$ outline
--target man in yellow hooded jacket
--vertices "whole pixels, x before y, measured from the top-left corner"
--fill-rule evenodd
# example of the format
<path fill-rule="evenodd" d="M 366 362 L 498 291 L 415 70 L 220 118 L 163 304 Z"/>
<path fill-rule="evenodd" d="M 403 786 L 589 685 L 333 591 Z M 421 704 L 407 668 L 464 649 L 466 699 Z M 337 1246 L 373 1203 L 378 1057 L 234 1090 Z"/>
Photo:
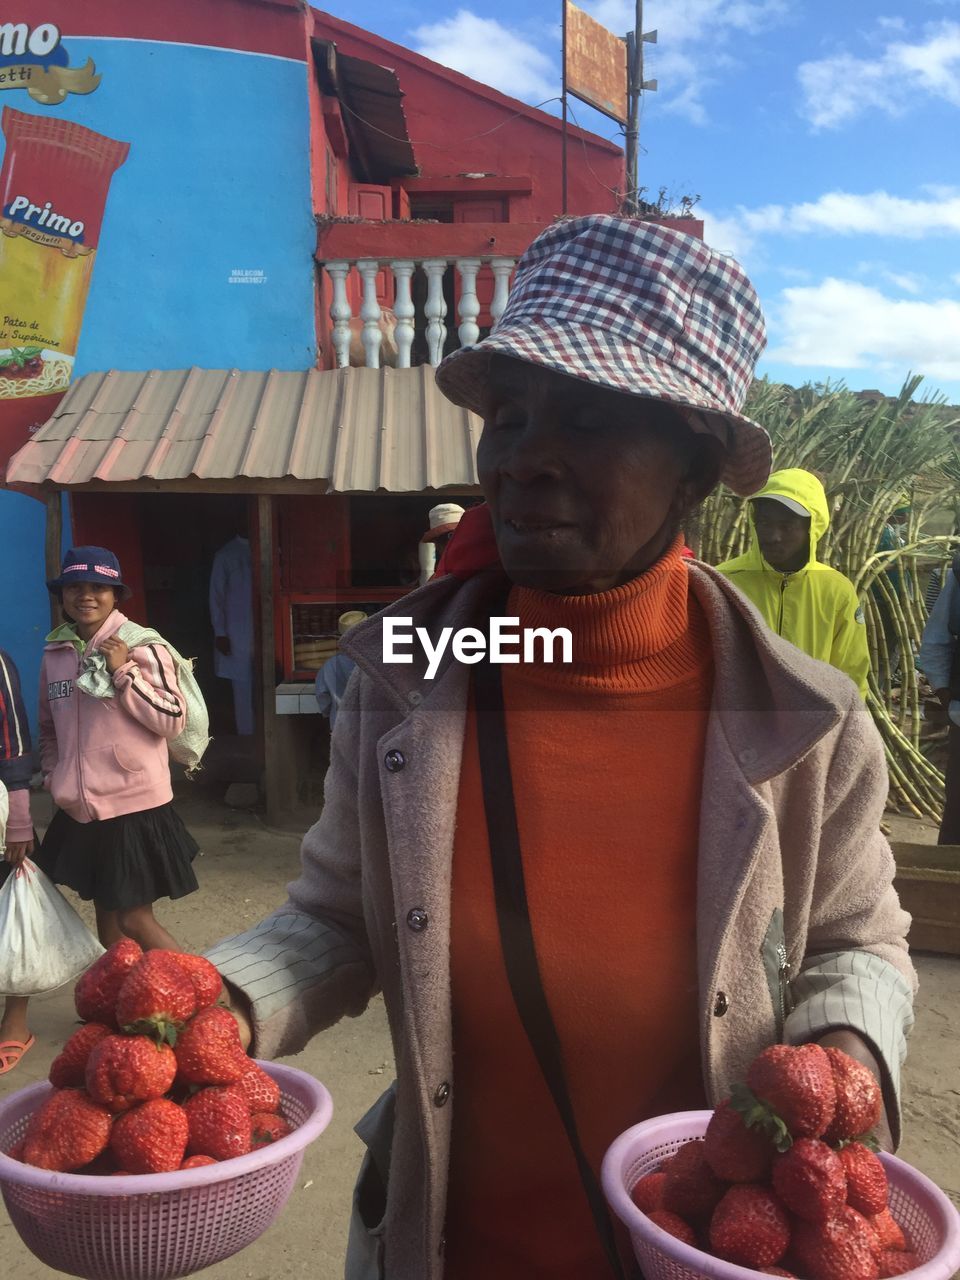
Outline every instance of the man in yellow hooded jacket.
<path fill-rule="evenodd" d="M 745 554 L 717 566 L 758 609 L 772 629 L 811 656 L 823 660 L 849 675 L 865 698 L 870 659 L 863 614 L 854 586 L 842 573 L 816 560 L 817 546 L 829 524 L 829 509 L 825 492 L 817 477 L 803 469 L 785 469 L 772 474 L 766 486 L 750 499 L 751 546 Z"/>

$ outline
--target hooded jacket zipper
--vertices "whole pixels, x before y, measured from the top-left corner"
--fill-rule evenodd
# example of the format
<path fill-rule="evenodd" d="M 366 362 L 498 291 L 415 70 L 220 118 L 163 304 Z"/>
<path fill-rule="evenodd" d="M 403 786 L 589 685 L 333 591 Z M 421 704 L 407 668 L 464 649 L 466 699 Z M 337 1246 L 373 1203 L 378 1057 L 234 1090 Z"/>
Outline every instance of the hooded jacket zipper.
<path fill-rule="evenodd" d="M 790 1011 L 791 1002 L 789 994 L 789 983 L 791 967 L 788 960 L 786 947 L 784 942 L 779 942 L 777 946 L 780 1029 L 782 1035 L 787 1015 Z"/>
<path fill-rule="evenodd" d="M 777 625 L 777 634 L 782 636 L 782 632 L 784 608 L 784 597 L 789 574 L 781 577 L 779 607 Z"/>

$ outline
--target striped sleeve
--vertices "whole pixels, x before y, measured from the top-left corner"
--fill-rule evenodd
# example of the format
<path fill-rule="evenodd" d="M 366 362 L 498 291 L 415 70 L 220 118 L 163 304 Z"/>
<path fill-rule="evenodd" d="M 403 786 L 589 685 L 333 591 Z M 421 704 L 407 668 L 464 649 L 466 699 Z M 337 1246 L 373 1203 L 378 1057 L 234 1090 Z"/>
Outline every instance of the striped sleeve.
<path fill-rule="evenodd" d="M 785 1023 L 785 1041 L 796 1044 L 817 1040 L 831 1030 L 852 1029 L 868 1044 L 881 1069 L 884 1098 L 895 1144 L 899 1142 L 900 1072 L 907 1053 L 907 1037 L 914 1023 L 912 987 L 902 972 L 880 956 L 861 950 L 836 952 L 812 957 L 791 982 L 791 994 L 795 1004 Z"/>
<path fill-rule="evenodd" d="M 33 769 L 32 748 L 29 726 L 17 670 L 9 656 L 0 649 L 0 778 L 9 792 L 28 788 Z"/>
<path fill-rule="evenodd" d="M 175 663 L 168 649 L 163 644 L 148 644 L 131 651 L 130 660 L 118 669 L 113 677 L 118 699 L 127 713 L 147 728 L 165 738 L 174 738 L 182 732 L 185 724 L 186 705 L 178 684 Z"/>

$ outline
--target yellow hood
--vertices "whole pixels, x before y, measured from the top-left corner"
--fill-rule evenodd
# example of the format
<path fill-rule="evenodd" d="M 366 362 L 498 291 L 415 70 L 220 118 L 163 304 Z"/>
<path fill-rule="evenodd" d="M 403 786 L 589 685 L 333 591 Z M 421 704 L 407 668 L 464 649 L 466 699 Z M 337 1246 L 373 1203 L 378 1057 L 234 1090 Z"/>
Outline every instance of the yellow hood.
<path fill-rule="evenodd" d="M 753 501 L 762 498 L 788 498 L 802 506 L 811 518 L 811 542 L 807 564 L 808 568 L 817 563 L 816 554 L 818 544 L 829 526 L 830 519 L 828 502 L 823 485 L 815 475 L 803 469 L 793 468 L 774 472 L 763 489 L 751 496 L 750 517 L 751 545 L 746 557 L 755 560 L 755 568 L 771 568 L 762 558 L 754 526 Z"/>

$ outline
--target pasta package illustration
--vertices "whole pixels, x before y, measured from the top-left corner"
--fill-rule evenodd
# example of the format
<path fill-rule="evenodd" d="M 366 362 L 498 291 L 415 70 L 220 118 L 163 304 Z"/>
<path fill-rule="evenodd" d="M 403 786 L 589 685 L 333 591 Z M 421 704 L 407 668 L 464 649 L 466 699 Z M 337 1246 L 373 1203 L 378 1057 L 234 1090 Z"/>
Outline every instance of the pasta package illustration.
<path fill-rule="evenodd" d="M 111 178 L 127 157 L 129 145 L 66 120 L 38 116 L 3 107 L 0 124 L 6 145 L 0 176 L 0 401 L 63 393 L 70 383 Z"/>

